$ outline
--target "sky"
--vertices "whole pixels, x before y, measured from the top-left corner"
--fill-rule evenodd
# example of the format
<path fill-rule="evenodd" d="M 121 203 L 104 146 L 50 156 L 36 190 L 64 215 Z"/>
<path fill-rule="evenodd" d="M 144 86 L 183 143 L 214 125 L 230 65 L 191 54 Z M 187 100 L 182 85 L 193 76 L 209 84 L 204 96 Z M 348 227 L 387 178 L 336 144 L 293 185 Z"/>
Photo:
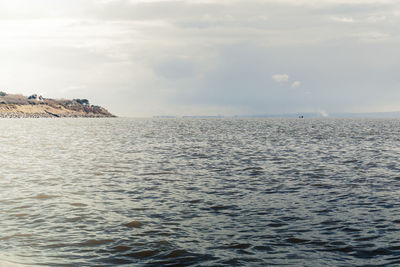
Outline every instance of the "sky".
<path fill-rule="evenodd" d="M 127 0 L 0 0 L 0 89 L 9 93 L 38 94 L 52 98 L 86 98 L 120 116 L 133 117 L 144 117 L 160 115 L 245 115 L 312 112 L 327 114 L 341 112 L 369 112 L 400 111 L 400 1 L 392 0 Z"/>

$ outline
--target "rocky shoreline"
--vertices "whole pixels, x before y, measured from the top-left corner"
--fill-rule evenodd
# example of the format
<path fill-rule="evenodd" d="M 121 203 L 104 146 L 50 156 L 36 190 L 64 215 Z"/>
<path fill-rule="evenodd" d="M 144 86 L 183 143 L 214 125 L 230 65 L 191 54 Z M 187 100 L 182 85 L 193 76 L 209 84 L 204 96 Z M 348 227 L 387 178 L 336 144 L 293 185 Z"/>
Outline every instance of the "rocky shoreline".
<path fill-rule="evenodd" d="M 65 99 L 52 99 L 41 97 L 43 96 L 32 95 L 28 97 L 22 95 L 12 94 L 7 94 L 0 91 L 0 118 L 92 118 L 117 117 L 104 108 L 96 105 L 91 105 L 87 99 L 75 99 L 71 100 Z"/>

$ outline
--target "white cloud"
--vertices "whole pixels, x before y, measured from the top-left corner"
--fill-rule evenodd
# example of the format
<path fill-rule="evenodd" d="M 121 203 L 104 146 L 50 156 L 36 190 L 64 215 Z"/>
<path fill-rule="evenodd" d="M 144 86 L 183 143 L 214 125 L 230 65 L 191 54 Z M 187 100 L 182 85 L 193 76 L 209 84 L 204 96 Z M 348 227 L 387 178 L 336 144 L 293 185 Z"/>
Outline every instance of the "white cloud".
<path fill-rule="evenodd" d="M 356 38 L 362 42 L 370 43 L 373 42 L 382 42 L 390 38 L 390 35 L 386 33 L 378 32 L 362 32 L 354 35 Z"/>
<path fill-rule="evenodd" d="M 291 86 L 292 88 L 296 88 L 300 86 L 301 84 L 301 82 L 300 81 L 296 81 L 294 82 L 293 82 Z"/>
<path fill-rule="evenodd" d="M 330 19 L 334 21 L 345 23 L 353 23 L 357 21 L 355 19 L 351 17 L 337 16 L 331 16 Z"/>
<path fill-rule="evenodd" d="M 377 23 L 375 22 L 383 21 L 387 19 L 387 17 L 383 15 L 371 15 L 373 16 L 369 16 L 367 19 L 368 22 Z"/>
<path fill-rule="evenodd" d="M 275 74 L 271 76 L 273 77 L 272 78 L 275 82 L 280 83 L 287 82 L 289 79 L 289 75 L 287 74 Z"/>

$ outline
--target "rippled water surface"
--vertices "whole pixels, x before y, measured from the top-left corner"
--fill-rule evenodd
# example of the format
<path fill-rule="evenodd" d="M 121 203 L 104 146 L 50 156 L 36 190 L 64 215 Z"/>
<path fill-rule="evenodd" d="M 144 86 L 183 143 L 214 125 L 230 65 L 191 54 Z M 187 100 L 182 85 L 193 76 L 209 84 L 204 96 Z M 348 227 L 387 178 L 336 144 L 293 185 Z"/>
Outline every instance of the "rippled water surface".
<path fill-rule="evenodd" d="M 0 253 L 3 260 L 43 266 L 110 266 L 126 264 L 136 266 L 248 266 L 273 265 L 312 266 L 332 265 L 336 266 L 400 264 L 400 120 L 389 120 L 228 119 L 121 119 L 0 119 Z"/>

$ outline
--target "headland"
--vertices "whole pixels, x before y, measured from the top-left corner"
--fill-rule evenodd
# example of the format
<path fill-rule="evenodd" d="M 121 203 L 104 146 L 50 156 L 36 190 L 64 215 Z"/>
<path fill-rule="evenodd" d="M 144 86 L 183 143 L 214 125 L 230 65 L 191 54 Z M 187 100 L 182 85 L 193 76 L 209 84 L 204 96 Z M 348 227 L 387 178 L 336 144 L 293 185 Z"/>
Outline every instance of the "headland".
<path fill-rule="evenodd" d="M 0 91 L 0 118 L 35 118 L 66 117 L 116 117 L 103 107 L 95 105 L 91 105 L 87 99 L 74 99 L 70 100 L 66 99 L 56 99 L 46 98 L 34 94 L 28 97 L 20 94 L 10 94 Z"/>

